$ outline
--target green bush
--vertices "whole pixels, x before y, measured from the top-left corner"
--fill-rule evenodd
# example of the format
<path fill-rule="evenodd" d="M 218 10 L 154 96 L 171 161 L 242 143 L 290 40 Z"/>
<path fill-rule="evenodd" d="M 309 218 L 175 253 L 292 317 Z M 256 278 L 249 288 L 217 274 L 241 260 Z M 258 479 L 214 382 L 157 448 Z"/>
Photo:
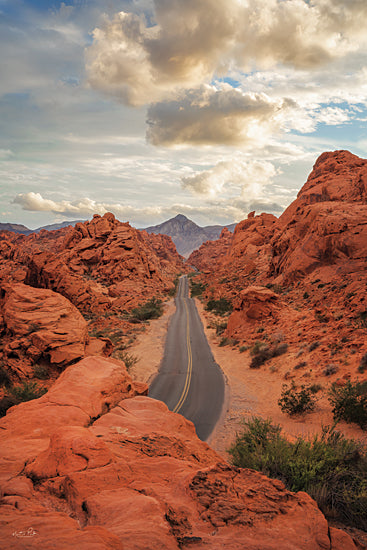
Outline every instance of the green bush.
<path fill-rule="evenodd" d="M 236 439 L 235 443 L 229 450 L 234 466 L 255 469 L 270 477 L 282 480 L 290 491 L 306 491 L 318 504 L 326 516 L 361 529 L 367 529 L 367 455 L 360 443 L 345 438 L 332 427 L 324 428 L 321 435 L 316 435 L 313 439 L 307 440 L 300 438 L 295 442 L 289 442 L 282 436 L 280 426 L 259 418 L 244 421 L 244 430 Z"/>
<path fill-rule="evenodd" d="M 21 386 L 11 388 L 10 393 L 18 402 L 28 401 L 39 398 L 47 392 L 46 388 L 38 386 L 37 382 L 30 382 L 24 381 Z"/>
<path fill-rule="evenodd" d="M 335 421 L 343 420 L 349 423 L 356 423 L 363 429 L 367 429 L 367 381 L 361 382 L 358 381 L 354 383 L 348 381 L 344 386 L 338 387 L 334 382 L 329 391 L 329 401 L 331 404 Z"/>
<path fill-rule="evenodd" d="M 251 350 L 252 359 L 250 364 L 250 368 L 258 368 L 271 358 L 279 356 L 285 353 L 288 349 L 288 343 L 280 343 L 273 346 L 268 346 L 267 344 L 257 341 Z"/>
<path fill-rule="evenodd" d="M 301 414 L 312 411 L 315 407 L 316 401 L 314 388 L 302 385 L 298 391 L 293 381 L 291 386 L 283 385 L 281 397 L 278 401 L 278 405 L 280 406 L 282 412 L 286 413 L 292 416 L 294 415 Z"/>
<path fill-rule="evenodd" d="M 213 299 L 211 299 L 207 302 L 206 307 L 205 309 L 208 311 L 212 311 L 217 314 L 220 315 L 231 312 L 232 310 L 232 305 L 230 301 L 226 298 L 222 297 L 217 300 Z"/>
<path fill-rule="evenodd" d="M 220 346 L 218 347 L 230 346 L 234 346 L 238 345 L 239 341 L 239 340 L 229 337 L 222 337 L 218 345 Z"/>
<path fill-rule="evenodd" d="M 146 320 L 159 318 L 163 313 L 163 309 L 162 300 L 155 297 L 153 297 L 144 304 L 132 309 L 130 315 L 130 322 L 141 322 Z"/>
<path fill-rule="evenodd" d="M 202 282 L 196 282 L 192 279 L 191 278 L 190 283 L 191 297 L 197 297 L 201 296 L 206 289 L 207 288 L 207 284 Z"/>
<path fill-rule="evenodd" d="M 113 353 L 113 355 L 124 362 L 127 370 L 130 371 L 131 368 L 137 363 L 139 359 L 135 356 L 125 351 L 121 351 L 123 352 L 118 352 L 118 355 L 115 356 Z"/>

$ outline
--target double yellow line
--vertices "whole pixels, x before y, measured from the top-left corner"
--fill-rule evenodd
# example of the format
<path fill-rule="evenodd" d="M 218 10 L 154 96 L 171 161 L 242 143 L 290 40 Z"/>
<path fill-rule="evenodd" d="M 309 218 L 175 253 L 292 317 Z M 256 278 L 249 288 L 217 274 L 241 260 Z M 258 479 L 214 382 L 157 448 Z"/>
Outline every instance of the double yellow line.
<path fill-rule="evenodd" d="M 178 402 L 173 411 L 177 413 L 181 408 L 188 394 L 190 386 L 192 374 L 192 357 L 190 337 L 189 313 L 186 300 L 184 297 L 184 302 L 186 310 L 187 324 L 186 328 L 187 336 L 187 346 L 188 362 L 186 376 L 185 384 L 180 398 Z"/>

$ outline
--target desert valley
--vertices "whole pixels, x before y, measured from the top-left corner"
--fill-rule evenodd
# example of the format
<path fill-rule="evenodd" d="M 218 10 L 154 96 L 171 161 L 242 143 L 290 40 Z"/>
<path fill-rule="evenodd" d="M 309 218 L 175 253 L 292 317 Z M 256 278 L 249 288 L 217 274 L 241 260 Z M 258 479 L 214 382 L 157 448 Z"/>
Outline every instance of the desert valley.
<path fill-rule="evenodd" d="M 367 548 L 366 442 L 367 408 L 367 161 L 344 150 L 322 153 L 294 202 L 279 216 L 252 212 L 234 228 L 223 228 L 218 239 L 205 242 L 186 259 L 178 253 L 170 236 L 135 229 L 110 213 L 55 230 L 28 234 L 0 231 L 0 328 L 1 332 L 0 459 L 0 547 L 6 549 L 66 549 L 76 544 L 82 550 L 204 549 L 289 550 L 347 550 Z M 227 382 L 221 417 L 205 443 L 197 437 L 193 423 L 149 395 L 149 386 L 158 372 L 163 356 L 167 330 L 175 310 L 174 298 L 180 276 L 187 276 L 214 357 Z M 352 499 L 333 508 L 325 495 L 288 488 L 283 472 L 271 476 L 271 466 L 256 467 L 249 462 L 239 437 L 255 418 L 280 426 L 288 451 L 328 429 L 331 439 L 340 437 L 346 453 L 333 459 L 340 478 L 331 480 Z M 358 487 L 342 475 L 346 463 L 353 465 L 354 479 L 363 479 Z M 318 468 L 311 455 L 302 472 Z"/>

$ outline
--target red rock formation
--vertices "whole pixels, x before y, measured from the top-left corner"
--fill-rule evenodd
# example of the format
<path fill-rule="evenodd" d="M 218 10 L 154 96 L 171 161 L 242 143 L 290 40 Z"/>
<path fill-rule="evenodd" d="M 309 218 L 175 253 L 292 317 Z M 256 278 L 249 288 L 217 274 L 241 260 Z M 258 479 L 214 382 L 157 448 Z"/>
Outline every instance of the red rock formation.
<path fill-rule="evenodd" d="M 268 214 L 252 215 L 237 225 L 232 241 L 226 254 L 222 255 L 222 245 L 218 240 L 200 248 L 191 261 L 199 266 L 207 266 L 217 253 L 217 260 L 212 270 L 206 268 L 204 281 L 208 283 L 207 297 L 225 296 L 232 299 L 235 310 L 228 324 L 227 336 L 235 336 L 246 341 L 259 338 L 256 330 L 263 328 L 265 332 L 275 331 L 274 318 L 249 319 L 246 313 L 247 303 L 240 305 L 242 292 L 249 286 L 265 286 L 282 294 L 278 316 L 278 329 L 283 332 L 287 341 L 299 346 L 299 335 L 294 335 L 294 322 L 297 317 L 298 334 L 303 331 L 302 338 L 311 343 L 315 338 L 323 342 L 316 365 L 323 371 L 328 363 L 337 363 L 344 374 L 354 376 L 361 357 L 367 350 L 363 332 L 367 311 L 367 162 L 344 150 L 322 154 L 317 161 L 306 183 L 300 191 L 297 198 L 278 219 Z M 334 352 L 341 336 L 344 340 L 344 350 L 354 349 L 354 357 L 349 357 L 350 368 L 345 369 L 345 355 Z M 315 361 L 312 355 L 312 365 L 315 373 Z"/>
<path fill-rule="evenodd" d="M 163 235 L 149 235 L 145 232 L 134 229 L 127 223 L 122 223 L 116 220 L 113 214 L 107 213 L 102 217 L 96 214 L 90 222 L 79 223 L 75 226 L 55 231 L 45 231 L 27 236 L 2 233 L 0 244 L 0 278 L 8 281 L 12 280 L 21 281 L 36 287 L 47 288 L 58 292 L 67 298 L 84 313 L 97 312 L 108 309 L 128 309 L 153 296 L 169 290 L 173 285 L 172 281 L 176 273 L 183 269 L 182 259 L 178 254 L 170 238 Z"/>
<path fill-rule="evenodd" d="M 179 415 L 170 412 L 163 403 L 141 396 L 133 397 L 137 391 L 121 363 L 103 358 L 88 358 L 66 369 L 48 394 L 37 400 L 12 408 L 0 422 L 0 480 L 1 486 L 0 517 L 0 547 L 11 550 L 49 548 L 63 550 L 75 545 L 82 550 L 132 550 L 193 548 L 267 550 L 322 550 L 356 550 L 352 539 L 342 531 L 328 527 L 326 520 L 310 497 L 304 493 L 295 494 L 286 490 L 280 481 L 270 480 L 253 470 L 241 470 L 225 464 L 215 452 L 197 438 L 192 424 Z"/>
<path fill-rule="evenodd" d="M 199 249 L 194 251 L 188 258 L 187 263 L 194 266 L 201 271 L 206 272 L 206 271 L 210 272 L 216 269 L 226 255 L 231 245 L 233 238 L 233 234 L 226 228 L 224 228 L 221 233 L 220 238 L 216 241 L 208 241 L 202 244 Z"/>
<path fill-rule="evenodd" d="M 1 291 L 0 312 L 2 320 L 3 359 L 6 363 L 10 372 L 17 374 L 20 378 L 33 375 L 32 364 L 42 359 L 49 364 L 64 366 L 84 356 L 88 337 L 87 332 L 87 323 L 77 309 L 64 297 L 50 290 L 38 289 L 20 283 L 11 285 L 4 285 Z"/>

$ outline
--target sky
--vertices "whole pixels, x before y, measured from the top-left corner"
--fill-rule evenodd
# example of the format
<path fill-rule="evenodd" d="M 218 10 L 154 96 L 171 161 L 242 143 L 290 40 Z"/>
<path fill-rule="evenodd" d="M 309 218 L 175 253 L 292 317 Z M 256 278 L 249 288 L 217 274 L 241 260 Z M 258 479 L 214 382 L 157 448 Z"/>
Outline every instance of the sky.
<path fill-rule="evenodd" d="M 0 0 L 0 222 L 22 223 L 31 228 L 67 220 L 90 219 L 94 213 L 113 212 L 117 218 L 139 227 L 154 225 L 181 213 L 202 225 L 231 223 L 245 218 L 250 211 L 270 212 L 278 216 L 296 197 L 320 153 L 344 148 L 362 157 L 367 157 L 367 2 L 363 0 L 104 0 Z"/>

